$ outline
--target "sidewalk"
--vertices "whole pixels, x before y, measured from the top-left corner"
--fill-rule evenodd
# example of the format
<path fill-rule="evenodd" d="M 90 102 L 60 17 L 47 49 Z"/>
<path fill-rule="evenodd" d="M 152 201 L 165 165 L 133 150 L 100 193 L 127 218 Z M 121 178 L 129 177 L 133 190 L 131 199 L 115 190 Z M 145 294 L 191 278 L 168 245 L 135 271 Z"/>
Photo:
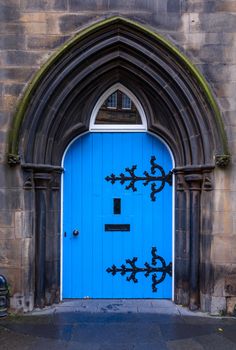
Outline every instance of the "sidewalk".
<path fill-rule="evenodd" d="M 205 313 L 199 312 L 192 312 L 187 308 L 182 307 L 175 304 L 170 300 L 160 299 L 152 299 L 148 300 L 140 299 L 87 299 L 83 300 L 81 299 L 79 300 L 67 300 L 60 304 L 49 307 L 42 310 L 40 309 L 36 309 L 30 314 L 35 315 L 44 315 L 53 313 L 56 314 L 63 312 L 78 312 L 101 313 L 107 312 L 114 313 L 130 313 L 163 314 L 169 315 L 184 316 L 195 316 L 208 317 L 209 315 Z"/>
<path fill-rule="evenodd" d="M 0 319 L 0 350 L 40 350 L 44 348 L 48 350 L 124 350 L 186 350 L 203 350 L 208 349 L 221 350 L 236 350 L 236 319 L 230 318 L 211 317 L 202 313 L 193 313 L 178 306 L 167 300 L 81 300 L 77 301 L 67 301 L 59 305 L 42 310 L 35 310 L 26 316 L 12 316 Z"/>

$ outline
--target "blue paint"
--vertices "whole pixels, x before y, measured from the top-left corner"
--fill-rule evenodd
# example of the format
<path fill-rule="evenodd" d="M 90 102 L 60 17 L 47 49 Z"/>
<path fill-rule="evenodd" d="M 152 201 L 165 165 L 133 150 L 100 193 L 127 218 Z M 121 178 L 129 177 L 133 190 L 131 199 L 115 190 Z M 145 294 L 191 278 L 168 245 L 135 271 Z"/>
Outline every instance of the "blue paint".
<path fill-rule="evenodd" d="M 125 276 L 107 274 L 106 269 L 114 264 L 119 267 L 128 258 L 138 257 L 137 266 L 143 266 L 146 261 L 151 262 L 151 246 L 156 246 L 159 254 L 169 263 L 172 259 L 172 188 L 167 183 L 162 192 L 157 193 L 155 203 L 150 200 L 150 185 L 144 187 L 142 183 L 136 183 L 137 192 L 125 189 L 125 185 L 118 183 L 113 185 L 105 180 L 106 176 L 112 173 L 118 175 L 128 167 L 137 164 L 136 175 L 142 175 L 145 170 L 150 171 L 150 159 L 152 155 L 156 156 L 158 164 L 162 166 L 167 174 L 172 168 L 172 161 L 169 152 L 164 144 L 156 138 L 146 133 L 90 133 L 76 140 L 70 147 L 65 157 L 64 167 L 63 212 L 63 232 L 67 233 L 63 240 L 63 270 L 62 293 L 64 298 L 172 298 L 171 277 L 167 276 L 164 282 L 159 285 L 157 294 L 152 292 L 150 275 L 147 279 L 143 274 L 138 274 L 138 283 L 128 282 Z M 130 224 L 130 232 L 105 232 L 104 224 Z M 121 214 L 113 214 L 113 198 L 121 198 Z M 75 238 L 72 233 L 74 229 L 79 229 L 80 235 Z"/>

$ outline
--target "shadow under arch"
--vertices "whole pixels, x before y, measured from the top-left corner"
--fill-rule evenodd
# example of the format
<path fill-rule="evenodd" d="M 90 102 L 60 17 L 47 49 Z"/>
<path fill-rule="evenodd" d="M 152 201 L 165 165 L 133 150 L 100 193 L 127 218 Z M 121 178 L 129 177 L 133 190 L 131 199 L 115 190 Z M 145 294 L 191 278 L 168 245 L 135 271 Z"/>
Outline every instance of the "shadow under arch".
<path fill-rule="evenodd" d="M 53 260 L 48 259 L 48 247 L 47 238 L 50 234 L 55 241 L 59 240 L 60 190 L 61 159 L 68 144 L 77 136 L 89 130 L 90 117 L 93 109 L 100 96 L 112 86 L 118 83 L 126 87 L 140 102 L 147 118 L 147 130 L 162 138 L 170 147 L 175 158 L 176 190 L 176 233 L 175 290 L 175 301 L 182 304 L 188 304 L 193 309 L 199 307 L 200 277 L 203 281 L 211 269 L 200 258 L 200 243 L 199 238 L 201 230 L 211 230 L 210 224 L 204 221 L 204 205 L 208 206 L 211 200 L 202 204 L 201 198 L 212 191 L 212 178 L 215 165 L 226 166 L 229 160 L 229 154 L 224 126 L 218 107 L 204 78 L 184 55 L 165 39 L 156 33 L 133 21 L 118 17 L 113 17 L 97 23 L 81 31 L 47 62 L 37 74 L 27 90 L 18 108 L 9 137 L 8 161 L 10 165 L 21 164 L 25 181 L 25 189 L 30 190 L 34 199 L 36 248 L 35 263 L 35 305 L 42 305 L 53 302 L 58 296 L 60 273 L 59 259 L 60 255 L 57 243 L 53 249 Z M 50 295 L 50 301 L 46 301 L 46 295 Z M 53 213 L 53 218 L 49 219 L 49 213 Z"/>

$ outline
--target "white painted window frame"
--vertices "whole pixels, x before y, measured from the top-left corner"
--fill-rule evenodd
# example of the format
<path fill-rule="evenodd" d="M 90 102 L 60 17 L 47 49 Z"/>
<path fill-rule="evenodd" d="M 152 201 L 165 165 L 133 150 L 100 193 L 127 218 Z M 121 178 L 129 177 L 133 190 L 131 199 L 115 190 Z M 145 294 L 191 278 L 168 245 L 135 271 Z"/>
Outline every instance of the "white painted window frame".
<path fill-rule="evenodd" d="M 116 83 L 103 93 L 95 105 L 92 112 L 90 122 L 89 130 L 92 132 L 131 132 L 129 131 L 136 132 L 142 132 L 147 131 L 147 122 L 145 114 L 143 108 L 141 104 L 135 95 L 128 89 L 120 83 Z M 139 113 L 141 120 L 142 124 L 95 124 L 96 117 L 101 107 L 109 96 L 117 90 L 119 90 L 128 96 L 135 105 Z"/>

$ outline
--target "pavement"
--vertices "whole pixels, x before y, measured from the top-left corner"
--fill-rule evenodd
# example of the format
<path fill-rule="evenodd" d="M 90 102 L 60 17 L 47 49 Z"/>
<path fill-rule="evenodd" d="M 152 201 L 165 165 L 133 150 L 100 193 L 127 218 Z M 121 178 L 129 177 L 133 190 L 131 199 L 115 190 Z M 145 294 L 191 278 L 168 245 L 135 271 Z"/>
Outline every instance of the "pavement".
<path fill-rule="evenodd" d="M 68 301 L 41 310 L 36 308 L 33 312 L 23 315 L 11 315 L 0 318 L 0 350 L 7 350 L 55 350 L 132 350 L 201 350 L 205 349 L 212 350 L 236 350 L 236 318 L 231 317 L 215 317 L 199 312 L 191 312 L 181 306 L 177 306 L 169 300 L 79 300 L 75 301 Z"/>

